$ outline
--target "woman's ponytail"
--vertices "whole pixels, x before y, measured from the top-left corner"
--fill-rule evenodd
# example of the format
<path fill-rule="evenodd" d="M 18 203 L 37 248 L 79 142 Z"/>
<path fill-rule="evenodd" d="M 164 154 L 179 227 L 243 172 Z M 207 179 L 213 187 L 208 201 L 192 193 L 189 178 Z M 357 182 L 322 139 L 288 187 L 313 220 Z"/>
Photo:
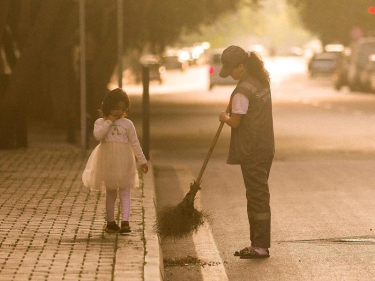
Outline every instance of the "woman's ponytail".
<path fill-rule="evenodd" d="M 265 69 L 263 60 L 253 51 L 249 53 L 248 52 L 248 57 L 246 60 L 246 70 L 250 76 L 252 76 L 258 79 L 263 85 L 268 87 L 270 83 L 270 79 L 268 71 Z"/>

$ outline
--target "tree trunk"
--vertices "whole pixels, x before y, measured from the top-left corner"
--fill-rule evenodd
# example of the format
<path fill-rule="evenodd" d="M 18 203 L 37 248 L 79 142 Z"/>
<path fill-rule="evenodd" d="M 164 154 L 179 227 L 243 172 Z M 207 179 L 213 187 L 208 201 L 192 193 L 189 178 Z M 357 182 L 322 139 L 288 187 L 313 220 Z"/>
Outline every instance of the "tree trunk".
<path fill-rule="evenodd" d="M 73 52 L 78 41 L 77 33 L 78 27 L 78 17 L 79 13 L 77 3 L 70 1 L 63 8 L 60 12 L 59 17 L 54 30 L 53 41 L 48 47 L 52 52 L 49 59 L 46 63 L 45 71 L 42 75 L 48 78 L 48 82 L 47 93 L 50 98 L 52 111 L 51 114 L 53 125 L 59 128 L 65 129 L 67 133 L 67 141 L 75 143 L 73 131 L 79 122 L 79 93 L 78 80 L 74 72 Z"/>
<path fill-rule="evenodd" d="M 8 14 L 10 0 L 0 0 L 0 48 L 3 44 L 3 40 L 2 42 L 3 35 L 3 31 L 4 32 L 7 20 Z M 1 74 L 1 69 L 0 72 Z"/>
<path fill-rule="evenodd" d="M 61 9 L 66 2 L 65 0 L 42 0 L 40 8 L 35 24 L 33 32 L 28 43 L 24 48 L 20 58 L 15 67 L 10 78 L 9 85 L 5 93 L 3 101 L 0 106 L 0 148 L 14 148 L 27 146 L 26 115 L 25 107 L 29 99 L 33 92 L 40 90 L 37 81 L 40 81 L 41 67 L 40 69 L 42 59 L 46 51 L 44 47 L 46 46 L 51 36 L 54 32 L 55 23 Z"/>
<path fill-rule="evenodd" d="M 90 76 L 91 88 L 90 95 L 91 99 L 90 106 L 90 112 L 93 116 L 97 115 L 97 110 L 101 108 L 101 103 L 104 97 L 108 91 L 108 84 L 113 73 L 117 62 L 117 55 L 116 38 L 113 38 L 112 43 L 109 39 L 101 48 L 101 49 L 92 65 Z"/>
<path fill-rule="evenodd" d="M 89 56 L 87 64 L 88 68 L 88 86 L 87 90 L 88 102 L 88 110 L 91 120 L 94 121 L 98 116 L 98 109 L 100 109 L 103 99 L 108 90 L 108 84 L 113 73 L 117 62 L 117 30 L 115 9 L 108 7 L 106 11 L 103 12 L 101 26 L 106 28 L 102 33 L 98 35 L 99 39 L 96 40 L 95 55 Z"/>

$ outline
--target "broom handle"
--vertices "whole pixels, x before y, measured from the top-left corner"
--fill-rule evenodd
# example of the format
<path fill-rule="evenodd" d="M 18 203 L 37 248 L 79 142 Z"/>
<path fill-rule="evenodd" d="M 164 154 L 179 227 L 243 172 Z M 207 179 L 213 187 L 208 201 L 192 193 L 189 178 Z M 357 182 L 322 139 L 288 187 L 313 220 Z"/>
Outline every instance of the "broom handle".
<path fill-rule="evenodd" d="M 197 184 L 200 185 L 201 180 L 206 167 L 212 153 L 217 141 L 220 134 L 224 125 L 224 124 L 222 121 L 217 131 L 210 148 L 207 154 L 196 181 Z"/>
<path fill-rule="evenodd" d="M 207 154 L 196 181 L 197 184 L 200 185 L 201 180 L 206 167 L 209 160 L 213 151 L 220 134 L 224 125 L 224 122 L 221 122 L 215 136 L 213 140 L 210 148 Z M 231 106 L 232 100 L 231 98 L 230 101 L 226 110 L 227 113 L 231 110 Z"/>

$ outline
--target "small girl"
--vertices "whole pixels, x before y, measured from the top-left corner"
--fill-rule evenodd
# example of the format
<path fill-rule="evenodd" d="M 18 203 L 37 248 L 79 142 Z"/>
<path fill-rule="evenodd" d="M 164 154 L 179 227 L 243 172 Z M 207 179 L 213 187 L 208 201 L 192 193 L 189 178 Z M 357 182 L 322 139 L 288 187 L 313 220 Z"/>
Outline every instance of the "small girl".
<path fill-rule="evenodd" d="M 104 230 L 109 233 L 127 233 L 132 232 L 129 225 L 130 203 L 130 188 L 138 187 L 139 182 L 134 154 L 141 166 L 142 172 L 146 174 L 148 170 L 147 161 L 142 151 L 133 122 L 126 118 L 130 103 L 128 95 L 121 89 L 117 88 L 109 92 L 103 101 L 101 110 L 103 117 L 96 120 L 93 132 L 95 139 L 101 143 L 94 149 L 89 158 L 82 176 L 83 185 L 93 190 L 100 190 L 105 188 L 106 192 L 106 202 L 107 224 Z M 121 206 L 122 220 L 120 229 L 115 220 L 115 203 L 117 196 L 117 191 L 119 191 Z"/>

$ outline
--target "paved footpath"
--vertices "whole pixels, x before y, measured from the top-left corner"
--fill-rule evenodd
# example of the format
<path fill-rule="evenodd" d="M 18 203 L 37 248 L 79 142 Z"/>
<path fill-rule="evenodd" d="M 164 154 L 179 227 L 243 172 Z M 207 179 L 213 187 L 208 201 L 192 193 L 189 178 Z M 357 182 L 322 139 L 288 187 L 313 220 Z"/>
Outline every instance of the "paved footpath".
<path fill-rule="evenodd" d="M 103 229 L 105 225 L 105 193 L 90 191 L 83 187 L 81 177 L 88 155 L 82 158 L 80 149 L 73 145 L 69 145 L 58 139 L 40 137 L 37 142 L 33 143 L 26 149 L 0 150 L 0 281 L 65 280 L 80 281 L 99 280 L 154 281 L 161 280 L 162 264 L 158 238 L 153 229 L 155 219 L 154 196 L 154 186 L 152 164 L 149 173 L 141 178 L 142 188 L 132 190 L 132 208 L 130 222 L 132 233 L 126 236 L 105 233 Z"/>

